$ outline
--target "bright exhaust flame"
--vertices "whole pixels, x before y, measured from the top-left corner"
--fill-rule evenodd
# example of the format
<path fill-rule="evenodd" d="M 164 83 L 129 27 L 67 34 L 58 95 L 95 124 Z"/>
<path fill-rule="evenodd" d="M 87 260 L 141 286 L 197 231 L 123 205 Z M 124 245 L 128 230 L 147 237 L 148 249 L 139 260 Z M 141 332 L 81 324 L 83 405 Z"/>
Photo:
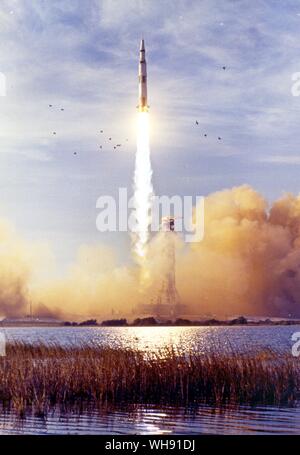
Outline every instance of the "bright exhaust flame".
<path fill-rule="evenodd" d="M 149 116 L 148 112 L 138 112 L 137 133 L 137 148 L 135 165 L 134 184 L 134 195 L 136 222 L 136 230 L 133 241 L 133 247 L 135 256 L 138 262 L 142 265 L 146 254 L 147 244 L 149 237 L 149 226 L 151 223 L 151 217 L 150 212 L 152 196 L 153 196 L 152 176 L 152 172 L 150 156 L 149 131 Z"/>

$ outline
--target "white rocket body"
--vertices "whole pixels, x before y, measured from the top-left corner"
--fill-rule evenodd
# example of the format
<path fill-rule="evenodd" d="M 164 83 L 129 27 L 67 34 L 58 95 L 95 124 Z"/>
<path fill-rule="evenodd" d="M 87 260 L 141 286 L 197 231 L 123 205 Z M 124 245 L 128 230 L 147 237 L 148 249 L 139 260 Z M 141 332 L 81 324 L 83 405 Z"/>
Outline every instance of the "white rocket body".
<path fill-rule="evenodd" d="M 145 55 L 145 48 L 144 41 L 142 38 L 140 45 L 139 69 L 138 71 L 139 83 L 139 101 L 138 108 L 140 112 L 147 112 L 149 107 L 147 103 L 147 67 Z"/>

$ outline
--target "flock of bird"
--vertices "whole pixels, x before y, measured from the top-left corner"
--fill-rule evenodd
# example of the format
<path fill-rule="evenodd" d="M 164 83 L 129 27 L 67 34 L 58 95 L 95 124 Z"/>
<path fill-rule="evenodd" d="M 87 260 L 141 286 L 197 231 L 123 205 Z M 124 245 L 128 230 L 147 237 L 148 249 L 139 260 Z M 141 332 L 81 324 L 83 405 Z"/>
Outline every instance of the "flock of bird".
<path fill-rule="evenodd" d="M 199 121 L 197 120 L 196 119 L 195 123 L 198 127 L 199 124 Z M 218 136 L 218 140 L 221 141 L 222 139 L 222 137 Z M 208 136 L 207 133 L 204 133 L 204 137 L 207 137 Z"/>
<path fill-rule="evenodd" d="M 116 150 L 121 147 L 122 147 L 122 144 L 120 143 L 116 143 L 118 144 L 113 145 L 113 149 Z M 54 131 L 53 130 L 52 135 L 56 136 L 58 132 Z M 103 148 L 103 144 L 99 145 L 99 149 L 102 150 Z M 54 107 L 52 106 L 54 105 L 50 104 L 48 106 L 50 109 Z M 60 111 L 64 112 L 62 111 L 66 110 L 64 108 L 60 108 Z M 100 134 L 103 134 L 104 132 L 104 130 L 100 130 Z M 112 137 L 108 137 L 108 140 L 111 141 L 112 141 Z M 75 155 L 77 155 L 77 152 L 75 151 L 72 153 Z M 128 142 L 128 138 L 126 138 L 125 141 Z"/>
<path fill-rule="evenodd" d="M 196 127 L 197 126 L 199 125 L 199 121 L 197 119 L 195 122 Z M 222 69 L 225 71 L 227 67 L 226 66 L 222 66 Z M 218 140 L 221 141 L 222 139 L 222 137 L 220 136 L 218 136 Z M 204 137 L 207 137 L 208 136 L 207 133 L 204 133 Z"/>
<path fill-rule="evenodd" d="M 116 150 L 123 146 L 122 145 L 121 143 L 114 144 L 113 149 Z M 197 119 L 195 122 L 196 127 L 197 126 L 199 126 L 199 122 Z M 218 136 L 218 141 L 220 141 L 222 140 L 222 136 Z M 103 150 L 103 146 L 102 143 L 99 147 L 100 150 Z M 62 106 L 59 110 L 63 112 L 65 110 Z M 54 107 L 52 106 L 54 105 L 50 104 L 48 106 L 50 109 Z M 58 134 L 56 133 L 58 132 L 54 131 L 52 133 L 54 136 Z M 104 130 L 100 130 L 100 134 L 104 134 Z M 108 141 L 112 141 L 112 137 L 108 137 Z M 226 66 L 221 67 L 224 71 L 226 70 Z M 204 137 L 208 137 L 207 133 L 204 133 Z M 77 153 L 75 150 L 72 154 L 77 155 Z M 126 138 L 126 142 L 128 142 L 128 138 Z"/>
<path fill-rule="evenodd" d="M 114 148 L 112 149 L 117 150 L 117 148 L 123 147 L 122 146 L 122 144 L 120 143 L 118 143 L 112 147 Z M 104 132 L 104 130 L 100 130 L 100 134 L 103 134 Z M 112 141 L 112 137 L 109 137 L 108 140 L 111 141 Z M 99 147 L 102 151 L 103 147 L 102 145 L 101 145 Z M 128 142 L 128 138 L 126 138 L 126 142 Z"/>

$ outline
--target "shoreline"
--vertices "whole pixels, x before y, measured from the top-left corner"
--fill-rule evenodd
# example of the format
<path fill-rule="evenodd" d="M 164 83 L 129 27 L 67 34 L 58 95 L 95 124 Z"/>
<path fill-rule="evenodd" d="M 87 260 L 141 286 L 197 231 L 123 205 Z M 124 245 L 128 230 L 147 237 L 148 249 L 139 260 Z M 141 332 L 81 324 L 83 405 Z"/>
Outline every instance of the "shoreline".
<path fill-rule="evenodd" d="M 278 326 L 296 326 L 300 325 L 300 319 L 274 319 L 270 318 L 257 320 L 247 319 L 241 315 L 241 317 L 227 320 L 210 319 L 200 320 L 192 320 L 180 318 L 173 320 L 161 320 L 152 316 L 150 317 L 142 318 L 138 318 L 131 322 L 128 322 L 126 318 L 106 320 L 99 322 L 95 319 L 80 322 L 70 321 L 44 321 L 36 319 L 34 320 L 28 318 L 28 320 L 4 320 L 0 322 L 0 328 L 11 327 L 37 327 L 50 328 L 59 327 L 63 328 L 70 327 L 74 328 L 91 327 L 165 327 L 232 327 L 236 326 L 240 327 L 255 326 L 259 327 Z"/>

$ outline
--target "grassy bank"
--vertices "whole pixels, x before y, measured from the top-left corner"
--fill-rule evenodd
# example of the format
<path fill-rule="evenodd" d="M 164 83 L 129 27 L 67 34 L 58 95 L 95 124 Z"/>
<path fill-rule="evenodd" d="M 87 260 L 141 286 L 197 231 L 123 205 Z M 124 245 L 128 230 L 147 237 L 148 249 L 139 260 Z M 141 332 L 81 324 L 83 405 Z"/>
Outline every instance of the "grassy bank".
<path fill-rule="evenodd" d="M 12 409 L 22 415 L 30 406 L 37 414 L 44 415 L 53 407 L 59 407 L 66 410 L 86 404 L 97 406 L 136 403 L 167 404 L 186 405 L 203 402 L 218 404 L 292 404 L 296 402 L 300 389 L 300 361 L 290 356 L 280 356 L 271 352 L 254 356 L 226 355 L 201 355 L 193 354 L 181 356 L 171 349 L 147 358 L 141 352 L 130 350 L 120 350 L 96 347 L 77 347 L 64 348 L 57 346 L 33 346 L 19 343 L 7 345 L 7 356 L 0 359 L 0 404 L 3 409 Z"/>

